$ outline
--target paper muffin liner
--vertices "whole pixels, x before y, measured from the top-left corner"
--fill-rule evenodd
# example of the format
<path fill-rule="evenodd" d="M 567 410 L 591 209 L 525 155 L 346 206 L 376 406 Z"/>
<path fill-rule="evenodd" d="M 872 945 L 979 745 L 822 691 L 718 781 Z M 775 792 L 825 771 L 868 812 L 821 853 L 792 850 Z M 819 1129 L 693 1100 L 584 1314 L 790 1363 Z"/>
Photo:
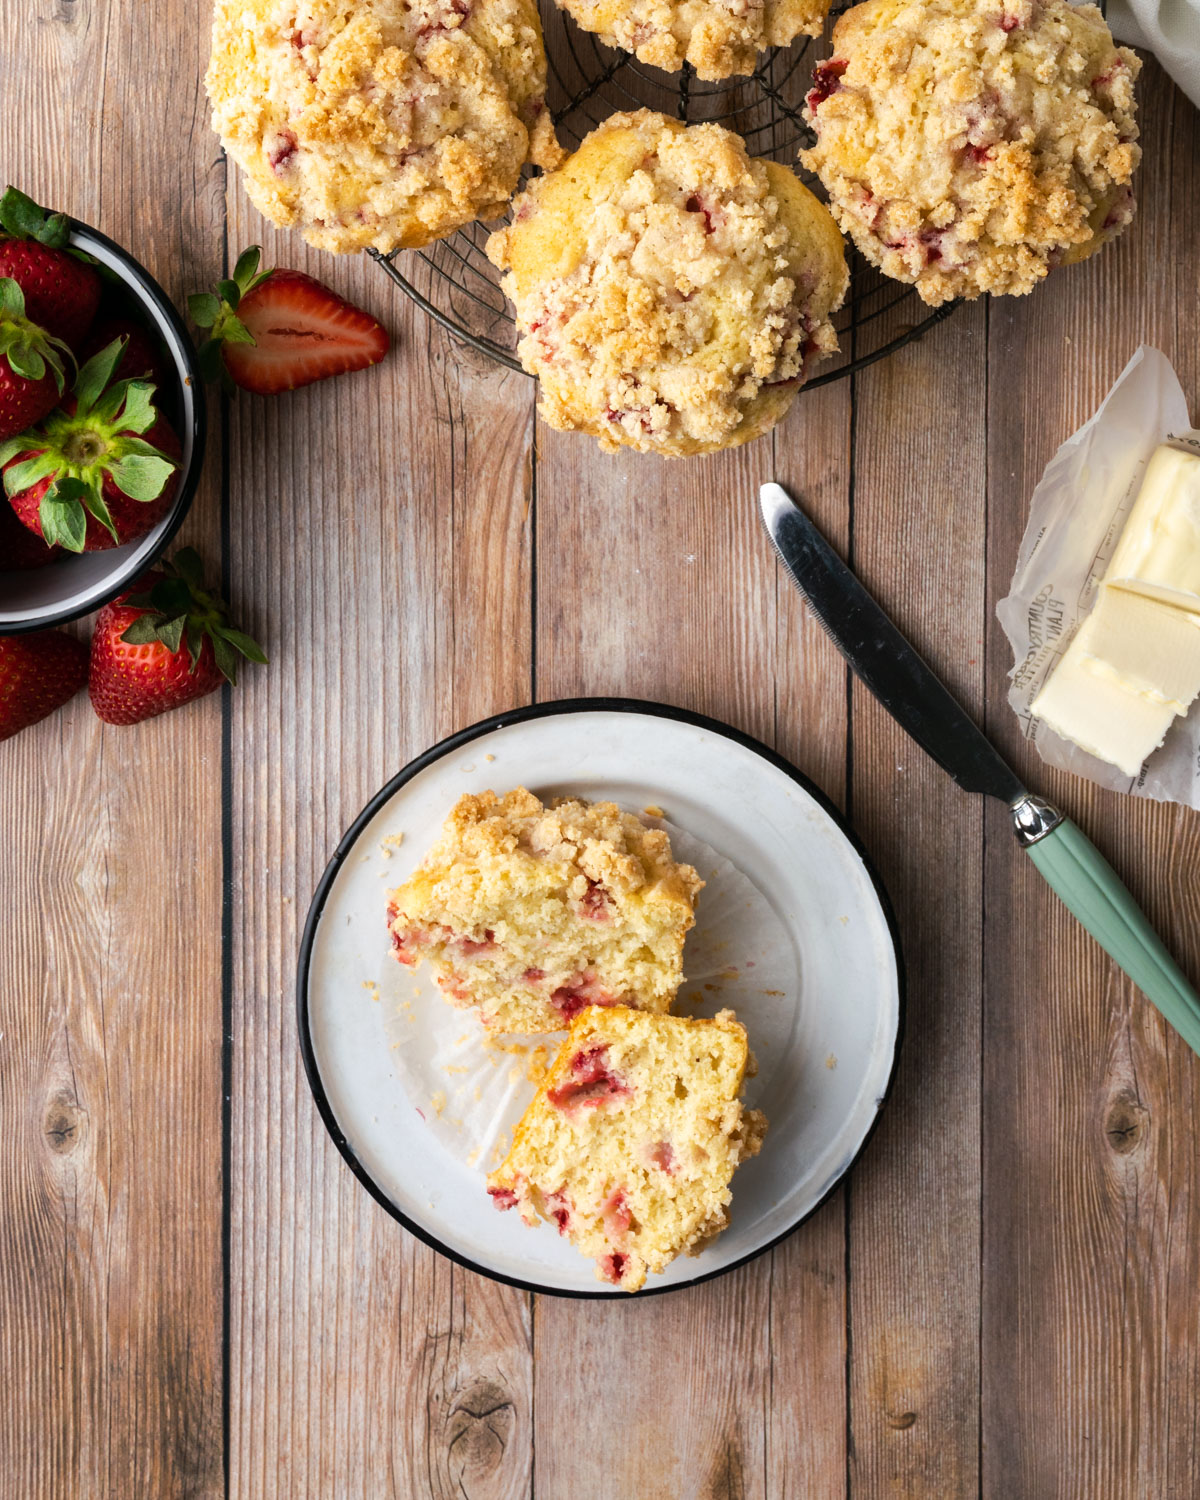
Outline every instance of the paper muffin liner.
<path fill-rule="evenodd" d="M 380 1008 L 382 1043 L 392 1050 L 398 1087 L 450 1154 L 485 1175 L 506 1155 L 514 1127 L 536 1090 L 536 1085 L 565 1036 L 565 1031 L 536 1035 L 496 1035 L 485 1030 L 474 1011 L 451 1007 L 425 968 L 407 969 L 383 946 L 379 972 L 363 986 Z M 677 1015 L 710 1017 L 722 1009 L 732 1009 L 744 1025 L 760 1072 L 747 1082 L 745 1098 L 750 1106 L 770 1085 L 773 1060 L 782 1066 L 796 1020 L 800 978 L 795 945 L 763 892 L 724 856 L 688 832 L 638 810 L 646 823 L 667 830 L 675 859 L 693 864 L 707 884 L 696 902 L 696 923 L 686 939 L 683 955 L 684 980 L 671 1011 Z M 381 898 L 381 931 L 386 917 Z"/>
<path fill-rule="evenodd" d="M 1168 443 L 1200 453 L 1200 431 L 1190 427 L 1186 398 L 1172 365 L 1159 350 L 1140 346 L 1093 417 L 1059 447 L 1035 490 L 1009 593 L 997 606 L 997 614 L 1015 654 L 1008 697 L 1027 739 L 1033 740 L 1043 761 L 1113 790 L 1200 808 L 1200 712 L 1177 717 L 1160 749 L 1151 755 L 1135 779 L 1059 736 L 1031 713 L 1031 704 L 1095 600 L 1098 587 L 1138 493 L 1148 460 L 1158 446 Z"/>

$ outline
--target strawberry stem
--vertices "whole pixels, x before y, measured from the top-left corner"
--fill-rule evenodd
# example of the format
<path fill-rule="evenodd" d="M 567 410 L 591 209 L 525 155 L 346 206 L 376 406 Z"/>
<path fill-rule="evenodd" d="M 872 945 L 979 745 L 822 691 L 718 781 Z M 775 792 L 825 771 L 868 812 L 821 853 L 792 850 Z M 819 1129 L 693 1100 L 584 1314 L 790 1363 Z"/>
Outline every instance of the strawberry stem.
<path fill-rule="evenodd" d="M 186 641 L 189 657 L 189 672 L 195 674 L 206 639 L 211 645 L 215 664 L 230 684 L 236 684 L 238 663 L 241 657 L 263 665 L 268 661 L 263 650 L 252 638 L 229 625 L 226 606 L 220 595 L 206 587 L 201 560 L 193 548 L 181 549 L 173 559 L 160 565 L 163 576 L 155 580 L 148 590 L 126 596 L 125 603 L 143 610 L 120 638 L 131 644 L 146 644 L 157 641 L 175 654 Z"/>
<path fill-rule="evenodd" d="M 48 369 L 53 374 L 59 394 L 63 391 L 65 380 L 62 354 L 73 361 L 73 356 L 67 345 L 27 318 L 24 293 L 18 282 L 11 277 L 0 277 L 0 357 L 5 358 L 14 374 L 33 381 L 42 379 Z"/>
<path fill-rule="evenodd" d="M 15 239 L 34 240 L 50 248 L 61 249 L 66 248 L 69 234 L 69 221 L 62 213 L 48 213 L 24 193 L 10 185 L 0 199 L 0 226 Z"/>
<path fill-rule="evenodd" d="M 197 327 L 211 330 L 210 336 L 198 349 L 198 361 L 201 374 L 206 381 L 220 380 L 224 388 L 231 393 L 236 389 L 225 370 L 221 355 L 222 347 L 228 343 L 256 344 L 256 340 L 236 313 L 243 297 L 272 274 L 271 270 L 259 272 L 261 249 L 254 244 L 240 254 L 231 277 L 218 282 L 217 294 L 199 292 L 188 297 L 189 312 Z"/>
<path fill-rule="evenodd" d="M 0 467 L 23 453 L 31 456 L 3 472 L 4 491 L 12 498 L 50 476 L 53 480 L 39 504 L 39 522 L 45 541 L 78 553 L 84 548 L 88 513 L 104 526 L 119 544 L 120 539 L 102 491 L 106 477 L 128 498 L 145 503 L 158 499 L 178 464 L 143 438 L 160 417 L 153 403 L 154 385 L 148 381 L 125 379 L 109 384 L 122 358 L 127 340 L 123 335 L 98 352 L 80 369 L 73 390 L 75 409 L 57 408 L 40 426 L 0 445 Z"/>

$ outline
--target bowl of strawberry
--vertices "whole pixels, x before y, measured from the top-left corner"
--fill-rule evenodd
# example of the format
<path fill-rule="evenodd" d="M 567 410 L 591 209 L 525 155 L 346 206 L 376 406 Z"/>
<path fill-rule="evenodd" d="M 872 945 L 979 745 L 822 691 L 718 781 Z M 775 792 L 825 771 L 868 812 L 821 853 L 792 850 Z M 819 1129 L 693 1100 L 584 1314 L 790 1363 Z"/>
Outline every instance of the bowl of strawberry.
<path fill-rule="evenodd" d="M 190 507 L 204 459 L 205 397 L 191 338 L 160 285 L 127 251 L 94 229 L 41 208 L 11 187 L 0 198 L 0 576 L 0 636 L 35 631 L 91 613 L 126 590 L 161 557 Z"/>

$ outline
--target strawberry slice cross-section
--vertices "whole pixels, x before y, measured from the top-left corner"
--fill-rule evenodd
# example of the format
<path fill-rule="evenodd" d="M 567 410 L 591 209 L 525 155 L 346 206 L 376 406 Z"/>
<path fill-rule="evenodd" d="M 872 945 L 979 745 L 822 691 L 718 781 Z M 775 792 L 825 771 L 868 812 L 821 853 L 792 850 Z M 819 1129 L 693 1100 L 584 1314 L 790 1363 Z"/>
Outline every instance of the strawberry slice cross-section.
<path fill-rule="evenodd" d="M 262 395 L 274 394 L 374 365 L 384 357 L 391 343 L 387 332 L 375 318 L 303 272 L 281 269 L 259 272 L 259 247 L 253 246 L 239 258 L 232 277 L 220 283 L 217 294 L 199 294 L 188 299 L 193 321 L 212 333 L 200 351 L 201 371 L 207 377 Z"/>

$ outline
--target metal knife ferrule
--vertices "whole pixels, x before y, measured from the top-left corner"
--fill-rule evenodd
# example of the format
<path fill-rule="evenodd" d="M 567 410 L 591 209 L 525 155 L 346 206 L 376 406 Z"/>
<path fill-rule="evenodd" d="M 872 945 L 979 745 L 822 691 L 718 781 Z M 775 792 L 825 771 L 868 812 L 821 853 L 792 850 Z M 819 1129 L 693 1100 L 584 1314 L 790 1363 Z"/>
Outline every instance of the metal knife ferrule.
<path fill-rule="evenodd" d="M 1013 820 L 1015 836 L 1019 845 L 1025 848 L 1037 843 L 1061 825 L 1064 820 L 1064 814 L 1042 798 L 1034 794 L 1025 793 L 1022 797 L 1010 804 L 1010 813 Z"/>

